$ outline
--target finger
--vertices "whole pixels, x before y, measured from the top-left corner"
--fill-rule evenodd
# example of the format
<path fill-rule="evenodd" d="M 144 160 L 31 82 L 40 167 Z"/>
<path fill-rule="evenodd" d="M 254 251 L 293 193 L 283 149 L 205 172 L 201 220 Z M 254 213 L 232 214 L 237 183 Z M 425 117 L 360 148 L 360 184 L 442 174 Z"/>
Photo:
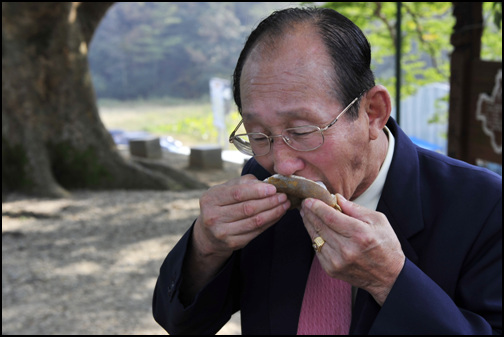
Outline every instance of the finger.
<path fill-rule="evenodd" d="M 221 224 L 231 223 L 252 217 L 260 213 L 282 204 L 284 208 L 288 208 L 290 204 L 286 204 L 287 198 L 285 194 L 275 194 L 266 198 L 249 200 L 241 202 L 235 202 L 225 205 L 220 205 L 221 201 L 215 201 L 213 196 L 216 193 L 210 194 L 211 193 L 203 196 L 200 201 L 201 214 L 206 225 L 206 226 L 211 227 Z"/>
<path fill-rule="evenodd" d="M 334 232 L 347 238 L 351 236 L 352 229 L 347 216 L 321 201 L 316 199 L 307 198 L 302 204 L 302 210 L 307 220 L 308 218 L 310 224 L 316 232 L 321 232 L 329 230 Z"/>
<path fill-rule="evenodd" d="M 259 233 L 263 231 L 275 223 L 283 216 L 290 206 L 290 202 L 286 199 L 283 203 L 279 203 L 272 207 L 270 206 L 266 207 L 263 211 L 256 213 L 252 216 L 241 219 L 232 224 L 232 226 L 238 229 L 239 227 L 239 233 Z M 286 198 L 285 194 L 284 196 L 285 200 Z M 270 203 L 271 206 L 274 203 Z"/>
<path fill-rule="evenodd" d="M 276 206 L 254 215 L 250 217 L 233 222 L 223 224 L 219 226 L 218 231 L 215 235 L 217 239 L 225 243 L 227 247 L 234 250 L 242 248 L 256 237 L 274 224 L 283 216 L 290 206 L 290 203 L 287 199 L 285 202 Z"/>
<path fill-rule="evenodd" d="M 308 200 L 307 205 L 304 206 L 303 219 L 306 228 L 313 242 L 318 235 L 325 241 L 319 252 L 316 253 L 322 267 L 328 275 L 334 278 L 345 279 L 344 271 L 347 264 L 345 251 L 349 246 L 349 242 L 351 235 L 340 228 L 347 228 L 347 224 L 341 224 L 342 221 L 347 221 L 352 219 L 322 202 L 318 205 L 319 200 L 314 200 L 313 204 Z M 329 215 L 325 215 L 326 211 Z"/>
<path fill-rule="evenodd" d="M 304 201 L 301 206 L 300 214 L 303 220 L 303 222 L 308 232 L 309 236 L 313 239 L 319 235 L 322 231 L 323 227 L 325 227 L 320 218 L 308 208 L 305 205 Z"/>
<path fill-rule="evenodd" d="M 326 225 L 324 230 L 317 231 L 317 227 L 325 226 L 321 222 L 319 217 L 310 211 L 304 214 L 303 219 L 306 228 L 311 238 L 311 241 L 314 243 L 316 237 L 321 237 L 324 241 L 324 243 L 318 252 L 316 249 L 316 255 L 319 260 L 322 267 L 329 276 L 342 278 L 341 277 L 340 273 L 345 261 L 342 260 L 340 235 L 331 230 Z"/>
<path fill-rule="evenodd" d="M 260 181 L 256 179 L 251 179 L 245 176 L 244 178 L 228 185 L 223 185 L 214 191 L 214 196 L 218 197 L 218 201 L 220 205 L 226 205 L 243 202 L 247 200 L 262 199 L 273 195 L 277 192 L 275 186 Z"/>
<path fill-rule="evenodd" d="M 346 215 L 364 222 L 368 224 L 372 224 L 372 220 L 375 214 L 373 210 L 368 209 L 357 204 L 347 200 L 341 195 L 337 194 L 338 203 L 342 209 L 342 210 Z"/>
<path fill-rule="evenodd" d="M 223 214 L 226 217 L 232 219 L 234 221 L 252 218 L 260 214 L 277 207 L 278 206 L 282 206 L 284 210 L 283 214 L 288 208 L 290 204 L 287 197 L 284 193 L 278 193 L 273 195 L 266 198 L 249 200 L 242 202 L 229 205 L 222 208 Z"/>

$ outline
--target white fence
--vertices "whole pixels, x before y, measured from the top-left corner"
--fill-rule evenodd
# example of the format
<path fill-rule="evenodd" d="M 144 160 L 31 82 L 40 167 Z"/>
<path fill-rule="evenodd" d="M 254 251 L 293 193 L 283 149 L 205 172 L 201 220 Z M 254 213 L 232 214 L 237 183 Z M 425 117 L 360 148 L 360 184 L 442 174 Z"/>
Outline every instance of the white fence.
<path fill-rule="evenodd" d="M 405 132 L 417 145 L 431 149 L 445 154 L 447 153 L 448 111 L 448 104 L 447 100 L 440 100 L 449 94 L 449 85 L 444 83 L 433 83 L 419 88 L 415 95 L 406 98 L 401 100 L 400 113 L 400 126 Z M 436 111 L 441 114 L 445 114 L 446 121 L 442 123 L 427 123 L 434 115 Z M 392 110 L 392 117 L 396 117 L 395 106 Z"/>

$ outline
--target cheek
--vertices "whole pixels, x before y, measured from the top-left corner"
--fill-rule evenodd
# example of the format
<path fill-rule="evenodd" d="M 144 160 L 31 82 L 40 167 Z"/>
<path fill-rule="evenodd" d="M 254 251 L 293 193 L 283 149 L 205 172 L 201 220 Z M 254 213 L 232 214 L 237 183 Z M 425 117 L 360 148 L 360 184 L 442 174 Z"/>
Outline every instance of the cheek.
<path fill-rule="evenodd" d="M 323 156 L 321 156 L 321 163 L 323 163 L 327 166 L 331 167 L 336 170 L 341 170 L 342 175 L 344 171 L 352 171 L 360 169 L 363 164 L 363 158 L 366 148 L 366 144 L 363 143 L 361 138 L 356 137 L 352 134 L 344 135 L 340 134 L 336 137 L 326 137 L 324 147 L 325 152 Z"/>
<path fill-rule="evenodd" d="M 359 170 L 364 167 L 364 161 L 361 155 L 358 154 L 360 153 L 356 153 L 350 158 L 349 162 L 350 168 L 352 171 L 356 171 Z"/>

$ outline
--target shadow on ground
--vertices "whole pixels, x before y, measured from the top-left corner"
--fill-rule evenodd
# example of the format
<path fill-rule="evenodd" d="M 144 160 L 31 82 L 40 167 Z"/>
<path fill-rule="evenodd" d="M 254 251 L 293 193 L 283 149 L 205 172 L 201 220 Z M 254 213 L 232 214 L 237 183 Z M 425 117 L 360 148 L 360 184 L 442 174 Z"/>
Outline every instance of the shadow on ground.
<path fill-rule="evenodd" d="M 151 309 L 152 294 L 160 266 L 166 255 L 192 223 L 198 214 L 199 199 L 202 189 L 183 192 L 136 191 L 112 191 L 102 192 L 74 191 L 71 198 L 52 200 L 26 198 L 11 195 L 2 204 L 2 334 L 166 334 L 152 318 Z M 240 334 L 238 314 L 221 330 L 221 334 Z"/>

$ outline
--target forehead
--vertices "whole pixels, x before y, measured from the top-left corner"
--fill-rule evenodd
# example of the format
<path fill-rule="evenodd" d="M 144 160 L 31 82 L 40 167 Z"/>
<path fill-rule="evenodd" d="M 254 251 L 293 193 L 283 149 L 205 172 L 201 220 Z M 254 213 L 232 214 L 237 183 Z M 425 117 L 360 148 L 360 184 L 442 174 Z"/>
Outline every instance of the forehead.
<path fill-rule="evenodd" d="M 337 103 L 332 87 L 332 66 L 324 45 L 320 37 L 312 30 L 303 30 L 297 29 L 292 32 L 286 33 L 272 43 L 260 43 L 252 49 L 243 67 L 240 82 L 240 93 L 244 120 L 248 120 L 258 113 L 266 111 L 282 116 L 300 117 L 317 110 L 316 106 Z"/>

